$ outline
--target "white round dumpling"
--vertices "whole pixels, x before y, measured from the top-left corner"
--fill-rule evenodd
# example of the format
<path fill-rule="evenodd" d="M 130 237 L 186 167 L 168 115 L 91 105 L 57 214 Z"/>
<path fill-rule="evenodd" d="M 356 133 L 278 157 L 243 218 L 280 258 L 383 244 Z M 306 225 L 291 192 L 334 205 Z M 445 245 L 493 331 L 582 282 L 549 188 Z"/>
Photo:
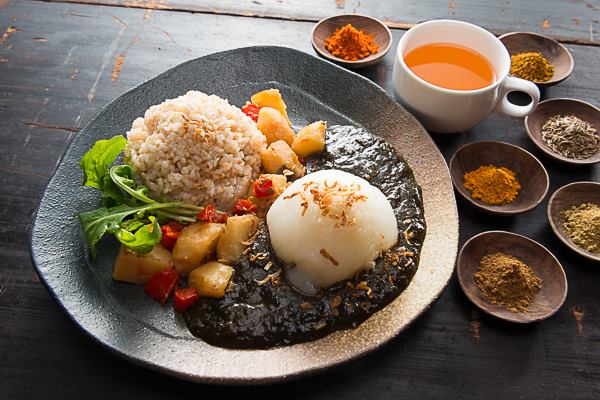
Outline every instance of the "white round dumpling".
<path fill-rule="evenodd" d="M 291 184 L 274 202 L 267 214 L 267 222 L 272 246 L 277 256 L 288 265 L 286 275 L 289 282 L 303 293 L 314 294 L 320 288 L 328 287 L 337 282 L 350 278 L 359 271 L 374 268 L 374 260 L 396 243 L 398 235 L 397 221 L 390 203 L 382 192 L 365 180 L 352 174 L 337 170 L 322 170 L 307 175 Z"/>

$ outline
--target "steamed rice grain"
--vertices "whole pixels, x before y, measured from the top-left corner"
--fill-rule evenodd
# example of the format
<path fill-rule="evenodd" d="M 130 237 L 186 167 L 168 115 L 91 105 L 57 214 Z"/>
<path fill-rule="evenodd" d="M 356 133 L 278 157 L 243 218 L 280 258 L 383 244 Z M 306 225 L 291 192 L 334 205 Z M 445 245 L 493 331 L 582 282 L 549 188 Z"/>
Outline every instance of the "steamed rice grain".
<path fill-rule="evenodd" d="M 266 147 L 265 137 L 256 127 L 255 123 L 238 108 L 217 96 L 190 90 L 184 95 L 150 107 L 142 118 L 136 118 L 127 134 L 128 143 L 125 153 L 127 163 L 131 165 L 139 182 L 149 188 L 154 198 L 203 205 L 212 204 L 223 210 L 229 210 L 236 200 L 246 196 L 250 183 L 260 174 L 261 156 Z"/>

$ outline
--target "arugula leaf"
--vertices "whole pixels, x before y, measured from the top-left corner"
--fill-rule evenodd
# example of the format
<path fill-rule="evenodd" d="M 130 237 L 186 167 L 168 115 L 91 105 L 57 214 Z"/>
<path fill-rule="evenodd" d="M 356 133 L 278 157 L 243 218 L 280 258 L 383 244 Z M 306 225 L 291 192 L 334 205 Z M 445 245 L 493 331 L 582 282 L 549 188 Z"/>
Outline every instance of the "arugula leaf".
<path fill-rule="evenodd" d="M 203 208 L 194 205 L 175 202 L 158 202 L 148 197 L 149 189 L 135 182 L 133 170 L 129 165 L 110 166 L 126 146 L 127 140 L 122 136 L 116 136 L 111 139 L 97 141 L 81 160 L 80 165 L 84 174 L 84 180 L 83 185 L 99 189 L 103 192 L 102 208 L 80 214 L 79 218 L 93 259 L 96 255 L 96 245 L 106 233 L 113 233 L 119 241 L 139 253 L 146 253 L 152 250 L 153 246 L 161 240 L 162 236 L 159 223 L 174 220 L 191 223 L 196 222 L 196 214 Z"/>
<path fill-rule="evenodd" d="M 103 207 L 92 211 L 82 213 L 78 216 L 83 227 L 85 236 L 89 246 L 92 258 L 96 257 L 96 245 L 105 233 L 116 233 L 120 228 L 121 223 L 127 216 L 136 215 L 139 219 L 147 212 L 167 208 L 178 207 L 181 203 L 156 203 L 154 204 L 149 204 L 133 207 L 124 204 L 111 208 L 107 208 Z"/>
<path fill-rule="evenodd" d="M 134 232 L 135 231 L 143 226 L 148 223 L 149 220 L 144 221 L 144 220 L 137 218 L 135 219 L 130 219 L 123 221 L 120 225 L 120 229 L 123 229 L 130 232 Z"/>
<path fill-rule="evenodd" d="M 125 203 L 125 198 L 122 191 L 119 188 L 113 181 L 109 175 L 105 175 L 103 178 L 102 191 L 103 195 L 102 200 L 102 206 L 109 208 Z"/>
<path fill-rule="evenodd" d="M 137 253 L 144 254 L 151 252 L 155 244 L 159 243 L 162 239 L 162 232 L 159 224 L 155 217 L 151 216 L 149 218 L 151 223 L 145 225 L 137 220 L 125 221 L 124 226 L 115 232 L 116 238 L 123 244 L 128 247 L 133 251 Z"/>
<path fill-rule="evenodd" d="M 109 173 L 110 166 L 124 149 L 127 143 L 125 137 L 118 135 L 108 140 L 98 140 L 91 149 L 84 155 L 80 161 L 80 166 L 84 175 L 83 186 L 88 186 L 104 190 L 105 178 Z"/>
<path fill-rule="evenodd" d="M 129 195 L 134 199 L 133 204 L 136 204 L 136 199 L 143 203 L 150 204 L 158 203 L 154 200 L 150 199 L 147 195 L 149 191 L 147 187 L 136 184 L 133 174 L 133 169 L 128 165 L 119 165 L 111 167 L 110 171 L 110 177 L 116 186 Z"/>

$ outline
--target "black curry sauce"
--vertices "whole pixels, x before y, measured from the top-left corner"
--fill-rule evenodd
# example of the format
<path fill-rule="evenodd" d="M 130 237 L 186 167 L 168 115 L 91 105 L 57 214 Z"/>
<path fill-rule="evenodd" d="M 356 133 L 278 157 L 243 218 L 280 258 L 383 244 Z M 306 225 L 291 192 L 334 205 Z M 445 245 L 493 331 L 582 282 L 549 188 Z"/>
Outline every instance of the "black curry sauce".
<path fill-rule="evenodd" d="M 286 280 L 283 265 L 276 257 L 271 247 L 267 227 L 264 223 L 250 248 L 234 266 L 235 272 L 229 289 L 222 299 L 203 298 L 184 314 L 191 333 L 214 345 L 230 348 L 266 348 L 314 340 L 337 330 L 355 327 L 396 298 L 408 285 L 417 269 L 420 251 L 425 235 L 425 224 L 421 192 L 408 165 L 385 140 L 374 136 L 363 130 L 350 126 L 333 126 L 327 130 L 326 150 L 316 158 L 307 160 L 308 173 L 323 169 L 337 169 L 349 172 L 368 180 L 385 194 L 391 204 L 398 222 L 399 235 L 397 244 L 377 260 L 374 269 L 321 291 L 315 296 L 307 296 L 290 287 Z"/>

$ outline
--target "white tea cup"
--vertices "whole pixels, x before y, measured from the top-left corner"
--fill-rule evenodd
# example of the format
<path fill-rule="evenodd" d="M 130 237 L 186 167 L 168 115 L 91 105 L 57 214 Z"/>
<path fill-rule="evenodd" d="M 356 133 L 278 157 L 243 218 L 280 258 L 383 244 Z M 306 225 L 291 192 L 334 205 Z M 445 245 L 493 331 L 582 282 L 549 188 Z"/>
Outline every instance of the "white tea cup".
<path fill-rule="evenodd" d="M 482 121 L 493 111 L 516 117 L 523 117 L 534 111 L 538 104 L 540 95 L 539 90 L 534 83 L 521 79 L 508 76 L 511 62 L 509 53 L 500 40 L 483 28 L 469 23 L 453 20 L 432 20 L 417 25 L 408 30 L 400 39 L 394 64 L 393 75 L 394 92 L 401 104 L 415 115 L 426 129 L 440 133 L 448 133 L 464 131 L 473 127 Z M 444 88 L 430 83 L 416 75 L 406 64 L 404 58 L 409 52 L 421 46 L 435 43 L 454 44 L 466 47 L 479 53 L 489 61 L 494 69 L 496 78 L 493 83 L 483 88 L 471 90 L 457 90 Z M 523 106 L 510 103 L 506 95 L 513 91 L 524 92 L 530 96 L 532 100 L 528 105 Z"/>

